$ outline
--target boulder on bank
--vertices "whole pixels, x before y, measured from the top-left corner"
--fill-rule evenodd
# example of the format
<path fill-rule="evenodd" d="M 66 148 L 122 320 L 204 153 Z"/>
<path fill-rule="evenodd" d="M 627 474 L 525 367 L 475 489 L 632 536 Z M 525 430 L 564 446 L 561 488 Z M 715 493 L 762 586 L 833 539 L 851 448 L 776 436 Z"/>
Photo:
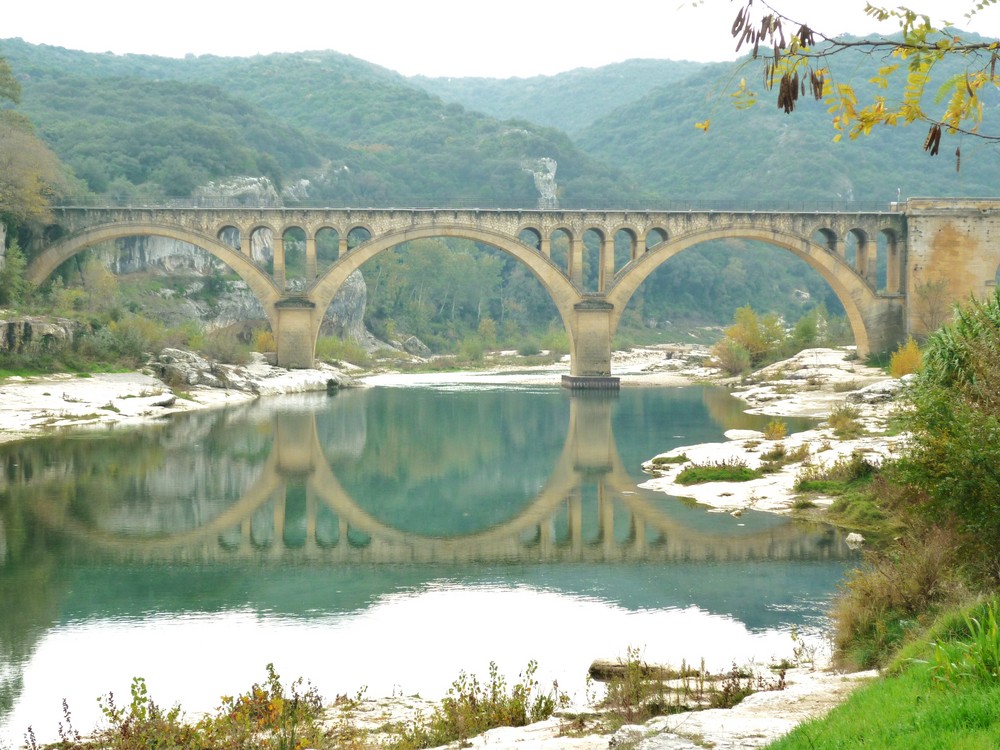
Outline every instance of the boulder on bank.
<path fill-rule="evenodd" d="M 847 400 L 856 403 L 875 404 L 892 402 L 911 380 L 913 376 L 904 376 L 903 378 L 887 380 L 873 383 L 847 395 Z"/>
<path fill-rule="evenodd" d="M 172 348 L 165 348 L 149 362 L 148 366 L 155 376 L 171 387 L 195 387 L 222 388 L 260 395 L 274 395 L 297 392 L 329 390 L 356 386 L 357 382 L 343 372 L 324 364 L 311 369 L 291 370 L 270 365 L 263 354 L 253 353 L 251 362 L 247 365 L 228 365 L 210 361 L 194 352 Z"/>
<path fill-rule="evenodd" d="M 17 354 L 40 348 L 71 343 L 82 324 L 73 320 L 62 318 L 26 316 L 0 320 L 0 354 Z"/>

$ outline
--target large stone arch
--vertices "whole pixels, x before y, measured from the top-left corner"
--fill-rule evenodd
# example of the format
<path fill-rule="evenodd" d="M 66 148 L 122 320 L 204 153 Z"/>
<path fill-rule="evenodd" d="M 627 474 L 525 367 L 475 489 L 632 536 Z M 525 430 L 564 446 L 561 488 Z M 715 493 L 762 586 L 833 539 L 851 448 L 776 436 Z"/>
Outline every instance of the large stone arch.
<path fill-rule="evenodd" d="M 319 329 L 319 320 L 348 276 L 369 260 L 381 253 L 406 242 L 437 237 L 448 237 L 484 243 L 510 255 L 526 265 L 541 284 L 555 304 L 570 340 L 571 356 L 575 356 L 575 340 L 572 319 L 574 305 L 581 300 L 580 292 L 557 266 L 540 252 L 521 243 L 516 237 L 488 229 L 460 224 L 436 224 L 399 230 L 375 236 L 346 253 L 307 289 L 308 299 L 315 304 L 316 315 L 314 341 Z"/>
<path fill-rule="evenodd" d="M 870 329 L 876 317 L 883 312 L 884 303 L 868 283 L 839 257 L 811 239 L 781 230 L 750 226 L 731 226 L 726 228 L 705 230 L 679 236 L 669 237 L 667 241 L 639 257 L 615 283 L 608 293 L 608 301 L 613 304 L 612 329 L 613 334 L 625 308 L 638 287 L 662 264 L 679 253 L 703 242 L 722 239 L 745 239 L 762 241 L 785 249 L 804 260 L 827 281 L 843 305 L 853 332 L 859 355 L 864 356 L 872 351 L 873 335 Z"/>
<path fill-rule="evenodd" d="M 101 243 L 134 236 L 157 236 L 188 243 L 201 249 L 219 259 L 241 277 L 259 301 L 273 328 L 276 323 L 274 305 L 283 296 L 274 281 L 255 263 L 247 256 L 215 237 L 176 226 L 161 225 L 142 222 L 121 222 L 91 228 L 65 238 L 47 248 L 29 264 L 26 275 L 31 284 L 38 287 L 64 262 L 79 253 Z"/>

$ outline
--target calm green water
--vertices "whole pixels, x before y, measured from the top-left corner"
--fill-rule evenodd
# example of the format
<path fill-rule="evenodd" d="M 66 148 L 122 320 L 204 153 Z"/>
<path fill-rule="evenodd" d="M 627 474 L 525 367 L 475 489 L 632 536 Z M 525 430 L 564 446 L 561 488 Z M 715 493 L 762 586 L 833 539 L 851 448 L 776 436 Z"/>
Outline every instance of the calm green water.
<path fill-rule="evenodd" d="M 535 658 L 543 676 L 579 694 L 591 660 L 621 656 L 629 646 L 642 648 L 647 659 L 677 662 L 705 657 L 715 666 L 790 654 L 792 627 L 816 633 L 826 601 L 852 558 L 837 531 L 752 512 L 738 519 L 640 488 L 640 462 L 673 446 L 719 440 L 729 427 L 761 428 L 768 418 L 750 417 L 725 392 L 700 387 L 626 390 L 617 397 L 577 398 L 557 388 L 380 388 L 268 400 L 229 411 L 189 415 L 140 430 L 77 433 L 3 448 L 0 454 L 0 743 L 18 744 L 29 724 L 42 739 L 55 733 L 65 697 L 81 730 L 94 726 L 98 694 L 126 695 L 132 676 L 144 676 L 156 700 L 201 712 L 262 678 L 268 661 L 288 680 L 304 675 L 329 697 L 342 693 L 441 695 L 460 670 L 483 673 L 492 659 L 511 677 Z"/>

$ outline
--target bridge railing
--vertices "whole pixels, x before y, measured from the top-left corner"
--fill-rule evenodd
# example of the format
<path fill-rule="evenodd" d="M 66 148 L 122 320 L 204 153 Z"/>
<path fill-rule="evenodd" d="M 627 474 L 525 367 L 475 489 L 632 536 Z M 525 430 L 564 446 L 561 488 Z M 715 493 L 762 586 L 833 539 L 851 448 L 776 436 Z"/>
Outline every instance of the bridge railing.
<path fill-rule="evenodd" d="M 240 198 L 209 197 L 165 199 L 155 196 L 86 195 L 60 198 L 53 208 L 144 209 L 240 209 L 381 210 L 437 210 L 454 209 L 487 211 L 538 210 L 552 211 L 645 212 L 655 211 L 670 212 L 689 212 L 859 213 L 900 212 L 906 204 L 893 201 L 804 200 L 798 201 L 654 200 L 618 201 L 600 205 L 583 204 L 561 201 L 558 207 L 538 207 L 532 200 L 521 203 L 490 203 L 479 200 L 453 200 L 446 202 L 421 201 L 362 203 L 351 205 L 334 205 L 327 201 L 250 202 Z"/>

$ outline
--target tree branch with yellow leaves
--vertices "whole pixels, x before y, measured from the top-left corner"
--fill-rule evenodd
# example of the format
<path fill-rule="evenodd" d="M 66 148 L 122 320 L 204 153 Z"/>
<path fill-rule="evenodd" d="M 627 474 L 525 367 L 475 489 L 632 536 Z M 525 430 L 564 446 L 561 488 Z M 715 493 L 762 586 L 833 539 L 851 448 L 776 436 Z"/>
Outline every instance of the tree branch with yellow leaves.
<path fill-rule="evenodd" d="M 731 28 L 737 51 L 750 50 L 750 58 L 743 64 L 758 66 L 764 88 L 775 95 L 778 108 L 787 113 L 795 112 L 801 96 L 824 100 L 838 141 L 845 135 L 853 139 L 870 134 L 875 126 L 898 126 L 923 121 L 928 127 L 923 149 L 933 156 L 939 152 L 942 136 L 959 134 L 999 142 L 1000 135 L 982 131 L 984 114 L 983 95 L 989 89 L 1000 88 L 997 66 L 1000 41 L 965 38 L 947 22 L 934 23 L 929 16 L 905 7 L 885 8 L 866 3 L 865 14 L 878 21 L 897 21 L 900 31 L 896 36 L 855 39 L 829 37 L 803 21 L 794 20 L 765 0 L 741 0 Z M 850 51 L 862 51 L 873 58 L 873 73 L 867 80 L 875 89 L 861 100 L 854 84 L 837 76 L 838 56 Z M 732 95 L 738 107 L 752 106 L 758 99 L 744 77 Z M 1000 0 L 978 0 L 964 16 L 968 19 Z M 949 67 L 936 91 L 931 92 L 932 76 Z M 960 163 L 960 149 L 956 149 L 956 169 Z M 707 121 L 696 126 L 707 131 Z"/>

